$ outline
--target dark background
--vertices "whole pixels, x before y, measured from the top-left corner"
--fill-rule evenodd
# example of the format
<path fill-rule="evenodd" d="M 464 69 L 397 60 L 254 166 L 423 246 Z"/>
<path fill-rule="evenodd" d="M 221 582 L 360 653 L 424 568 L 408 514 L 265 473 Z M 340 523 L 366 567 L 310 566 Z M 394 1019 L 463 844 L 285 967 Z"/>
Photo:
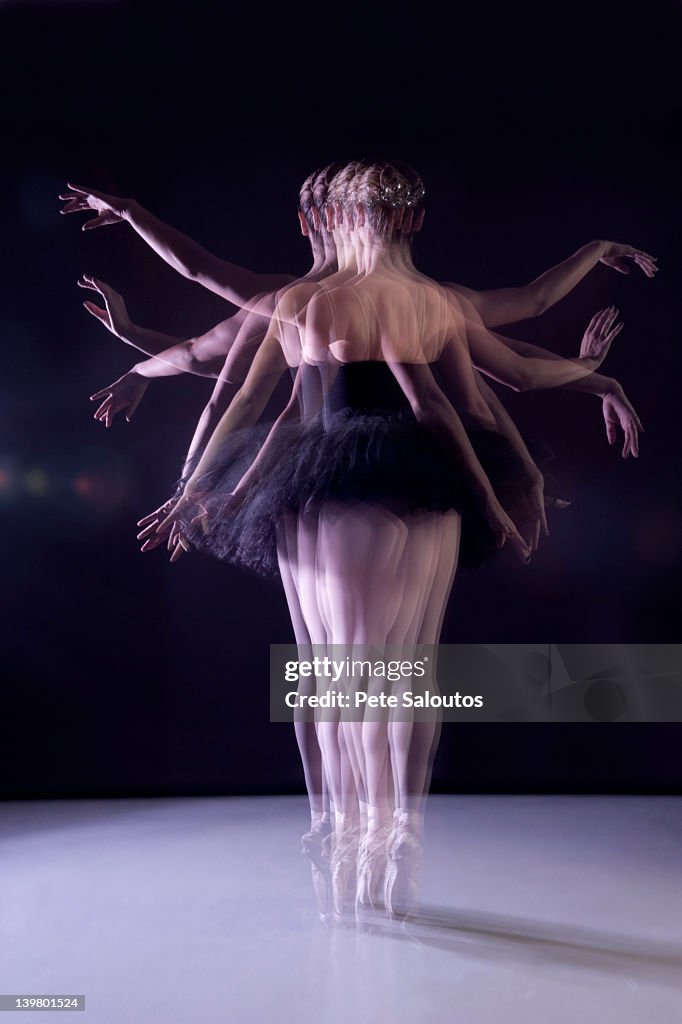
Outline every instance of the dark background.
<path fill-rule="evenodd" d="M 222 20 L 200 3 L 171 15 L 166 4 L 0 2 L 2 178 L 0 453 L 3 663 L 0 791 L 4 797 L 302 791 L 302 778 L 292 731 L 268 722 L 268 643 L 292 639 L 284 598 L 275 586 L 199 555 L 171 567 L 161 550 L 140 557 L 134 522 L 168 496 L 210 384 L 197 378 L 153 382 L 131 425 L 117 419 L 109 432 L 93 419 L 88 396 L 126 371 L 136 357 L 84 312 L 75 280 L 85 270 L 121 289 L 136 321 L 178 336 L 195 335 L 230 313 L 229 305 L 172 273 L 125 225 L 83 235 L 78 217 L 61 218 L 57 196 L 69 179 L 135 198 L 218 254 L 258 270 L 306 271 L 308 251 L 296 223 L 297 188 L 309 171 L 334 159 L 379 155 L 407 159 L 420 170 L 427 185 L 427 215 L 416 256 L 425 272 L 477 288 L 523 284 L 594 237 L 630 242 L 658 256 L 662 270 L 654 281 L 598 268 L 545 317 L 509 328 L 509 333 L 572 355 L 594 310 L 615 302 L 627 324 L 604 368 L 620 379 L 645 423 L 640 460 L 624 460 L 606 444 L 598 399 L 568 392 L 503 396 L 524 431 L 550 442 L 563 464 L 572 508 L 552 518 L 552 535 L 529 568 L 510 560 L 458 577 L 445 622 L 443 642 L 660 643 L 678 641 L 681 584 L 679 385 L 682 363 L 677 323 L 680 152 L 680 9 L 676 3 L 458 4 L 445 16 L 422 5 L 351 8 L 226 8 Z M 672 791 L 682 782 L 678 724 L 446 726 L 435 770 L 434 788 L 455 791 Z"/>

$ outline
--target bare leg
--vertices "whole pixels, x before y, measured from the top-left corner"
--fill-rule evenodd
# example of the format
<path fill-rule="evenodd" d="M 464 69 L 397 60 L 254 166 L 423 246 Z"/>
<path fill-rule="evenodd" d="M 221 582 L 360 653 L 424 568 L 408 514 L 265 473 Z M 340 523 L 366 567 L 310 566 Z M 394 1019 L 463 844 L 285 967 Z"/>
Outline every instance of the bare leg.
<path fill-rule="evenodd" d="M 306 660 L 310 655 L 310 648 L 313 641 L 302 608 L 300 588 L 306 584 L 305 577 L 301 580 L 298 538 L 298 517 L 290 514 L 284 516 L 278 527 L 278 563 L 300 657 Z M 313 830 L 319 822 L 329 817 L 329 793 L 315 723 L 309 715 L 296 712 L 294 726 L 302 763 L 311 812 L 311 825 Z M 309 621 L 319 637 L 324 629 L 307 608 Z M 309 680 L 302 679 L 299 688 L 303 692 Z"/>
<path fill-rule="evenodd" d="M 402 917 L 409 913 L 416 900 L 421 858 L 425 801 L 429 788 L 434 757 L 440 735 L 441 715 L 437 709 L 419 711 L 411 720 L 405 720 L 410 711 L 402 707 L 391 721 L 389 734 L 397 797 L 393 831 L 387 845 L 388 860 L 384 891 L 384 901 L 390 915 Z M 433 518 L 435 530 L 431 538 L 434 570 L 417 635 L 419 644 L 435 645 L 439 642 L 445 608 L 455 575 L 459 546 L 461 521 L 459 515 L 453 511 Z M 434 659 L 428 677 L 428 690 L 438 692 Z"/>
<path fill-rule="evenodd" d="M 420 716 L 419 720 L 406 721 L 406 712 L 401 708 L 401 714 L 395 716 L 390 727 L 390 740 L 396 792 L 396 807 L 401 812 L 421 813 L 424 797 L 428 790 L 433 762 L 441 728 L 441 716 L 434 711 L 430 717 Z M 425 563 L 430 557 L 433 570 L 421 620 L 418 625 L 415 641 L 420 644 L 437 645 L 440 639 L 444 613 L 454 580 L 460 541 L 461 521 L 457 512 L 452 512 L 430 517 L 434 529 L 430 537 L 424 537 L 421 556 Z M 437 691 L 436 674 L 429 674 L 429 687 L 432 692 Z"/>

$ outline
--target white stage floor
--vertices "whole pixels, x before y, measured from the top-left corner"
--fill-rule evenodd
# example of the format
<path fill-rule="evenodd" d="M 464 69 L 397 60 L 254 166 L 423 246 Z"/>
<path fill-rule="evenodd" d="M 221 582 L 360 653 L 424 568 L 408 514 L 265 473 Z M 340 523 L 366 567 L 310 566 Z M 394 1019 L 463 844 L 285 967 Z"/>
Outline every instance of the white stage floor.
<path fill-rule="evenodd" d="M 68 1019 L 99 1024 L 154 1024 L 240 1022 L 290 1024 L 446 1024 L 674 1024 L 682 1019 L 682 799 L 655 797 L 432 796 L 428 805 L 425 867 L 420 906 L 412 924 L 367 931 L 322 925 L 314 902 L 309 863 L 298 853 L 300 835 L 307 827 L 307 804 L 303 798 L 216 798 L 5 803 L 0 806 L 1 923 L 0 994 L 86 994 L 86 1012 L 67 1012 Z M 28 1020 L 53 1023 L 55 1012 L 33 1011 Z"/>

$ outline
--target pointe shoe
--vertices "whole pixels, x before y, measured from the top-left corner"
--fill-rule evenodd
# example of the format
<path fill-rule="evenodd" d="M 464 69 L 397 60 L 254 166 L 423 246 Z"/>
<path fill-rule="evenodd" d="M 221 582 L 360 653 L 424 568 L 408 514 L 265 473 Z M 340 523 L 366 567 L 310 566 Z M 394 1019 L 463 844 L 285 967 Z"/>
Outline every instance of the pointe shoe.
<path fill-rule="evenodd" d="M 311 829 L 301 837 L 301 854 L 305 856 L 310 860 L 312 881 L 320 920 L 325 924 L 330 924 L 332 917 L 332 894 L 330 864 L 330 849 L 329 840 L 331 836 L 331 825 L 329 820 L 323 820 L 315 823 Z"/>
<path fill-rule="evenodd" d="M 330 867 L 328 861 L 320 864 L 311 861 L 311 873 L 314 893 L 316 900 L 319 917 L 322 923 L 326 925 L 330 924 L 333 916 L 332 909 L 332 891 Z"/>
<path fill-rule="evenodd" d="M 423 849 L 421 841 L 407 822 L 398 821 L 394 826 L 388 844 L 388 861 L 384 889 L 385 907 L 390 917 L 405 920 L 414 909 L 417 900 L 419 879 L 421 868 Z"/>
<path fill-rule="evenodd" d="M 301 838 L 301 854 L 309 857 L 317 862 L 324 859 L 328 862 L 330 855 L 330 839 L 332 827 L 329 819 L 324 819 L 315 823 L 308 832 L 304 833 Z"/>
<path fill-rule="evenodd" d="M 331 858 L 331 882 L 333 917 L 337 924 L 348 924 L 354 921 L 354 907 L 357 882 L 357 860 L 360 830 L 358 826 L 352 826 L 334 834 Z"/>
<path fill-rule="evenodd" d="M 385 881 L 388 862 L 388 843 L 393 831 L 390 827 L 386 826 L 368 830 L 363 836 L 359 845 L 357 875 L 356 904 L 356 916 L 360 919 L 364 914 L 383 909 Z"/>

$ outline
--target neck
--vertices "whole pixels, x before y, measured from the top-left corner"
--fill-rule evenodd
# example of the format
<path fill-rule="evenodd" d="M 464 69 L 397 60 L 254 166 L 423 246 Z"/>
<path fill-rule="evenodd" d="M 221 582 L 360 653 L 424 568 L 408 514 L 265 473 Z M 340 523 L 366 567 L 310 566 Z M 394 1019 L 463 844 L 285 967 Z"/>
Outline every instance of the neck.
<path fill-rule="evenodd" d="M 361 266 L 361 256 L 358 252 L 353 238 L 351 238 L 350 234 L 340 229 L 335 229 L 334 234 L 339 270 L 354 273 L 358 273 L 358 267 Z"/>
<path fill-rule="evenodd" d="M 332 236 L 314 236 L 310 235 L 310 240 L 313 258 L 313 264 L 306 276 L 313 274 L 326 273 L 334 273 L 338 268 L 337 253 L 337 249 Z"/>
<path fill-rule="evenodd" d="M 406 269 L 400 243 L 392 238 L 384 239 L 379 239 L 375 237 L 365 239 L 363 250 L 363 268 L 367 274 L 398 269 L 402 270 Z"/>

